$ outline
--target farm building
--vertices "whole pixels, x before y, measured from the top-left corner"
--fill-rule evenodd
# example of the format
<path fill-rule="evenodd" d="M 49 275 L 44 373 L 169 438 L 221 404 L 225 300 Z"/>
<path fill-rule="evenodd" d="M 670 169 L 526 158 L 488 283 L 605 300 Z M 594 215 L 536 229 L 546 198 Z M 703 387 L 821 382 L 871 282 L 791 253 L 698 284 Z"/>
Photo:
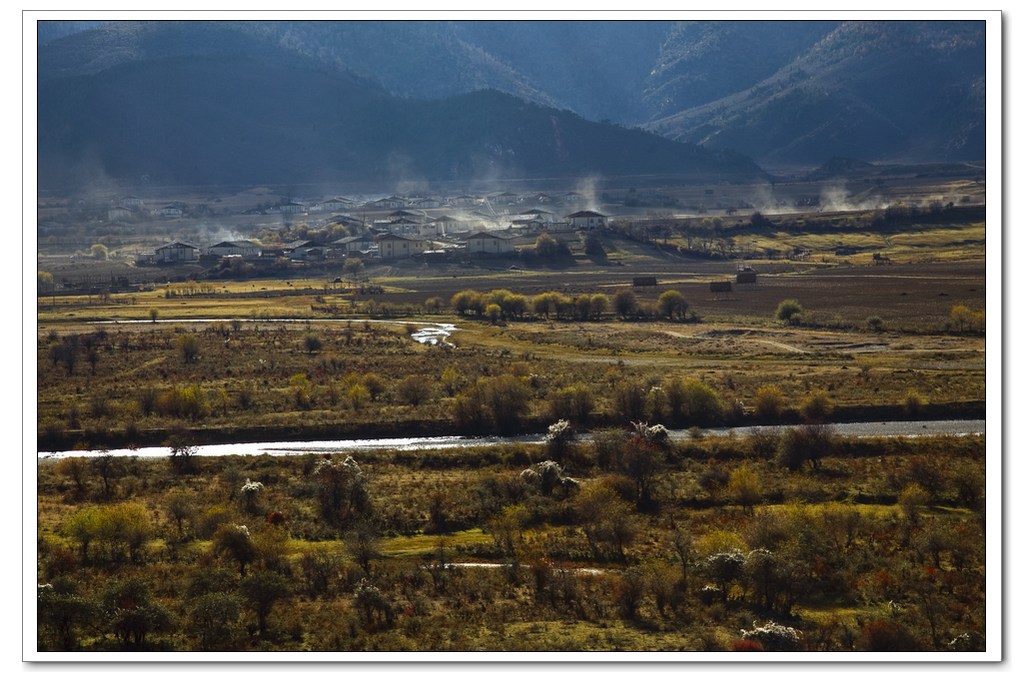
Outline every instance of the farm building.
<path fill-rule="evenodd" d="M 757 273 L 753 268 L 747 267 L 743 267 L 737 270 L 736 279 L 736 284 L 752 284 L 757 282 Z"/>

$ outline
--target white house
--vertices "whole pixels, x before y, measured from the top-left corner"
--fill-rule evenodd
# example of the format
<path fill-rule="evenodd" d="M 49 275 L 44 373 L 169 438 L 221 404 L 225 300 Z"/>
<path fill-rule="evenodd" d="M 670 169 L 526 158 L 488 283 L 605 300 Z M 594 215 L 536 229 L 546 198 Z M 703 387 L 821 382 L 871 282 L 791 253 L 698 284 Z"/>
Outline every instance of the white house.
<path fill-rule="evenodd" d="M 158 247 L 155 252 L 156 256 L 155 261 L 163 263 L 194 261 L 198 260 L 198 250 L 195 246 L 179 242 L 175 242 Z"/>
<path fill-rule="evenodd" d="M 571 226 L 576 229 L 592 229 L 607 227 L 607 216 L 596 211 L 584 210 L 566 216 Z"/>
<path fill-rule="evenodd" d="M 175 218 L 182 217 L 183 211 L 181 207 L 173 205 L 167 205 L 158 210 L 158 214 L 163 217 Z"/>
<path fill-rule="evenodd" d="M 374 242 L 371 236 L 367 235 L 357 235 L 340 239 L 332 242 L 330 246 L 337 251 L 341 251 L 346 255 L 352 255 L 366 253 L 370 251 L 374 246 Z"/>
<path fill-rule="evenodd" d="M 131 218 L 132 212 L 127 208 L 120 206 L 109 209 L 107 213 L 108 219 L 112 221 L 119 220 L 125 220 Z"/>
<path fill-rule="evenodd" d="M 225 241 L 211 246 L 206 250 L 209 254 L 222 257 L 227 256 L 240 256 L 244 258 L 259 258 L 262 254 L 262 246 L 252 241 L 246 240 L 240 240 L 236 241 Z"/>
<path fill-rule="evenodd" d="M 323 258 L 325 249 L 325 245 L 314 240 L 299 240 L 285 245 L 285 253 L 295 260 L 318 260 Z"/>
<path fill-rule="evenodd" d="M 415 237 L 409 237 L 392 234 L 386 234 L 378 237 L 377 241 L 379 248 L 379 257 L 383 259 L 398 259 L 410 257 L 424 252 L 427 248 L 427 244 L 426 240 Z"/>
<path fill-rule="evenodd" d="M 505 233 L 481 231 L 470 235 L 466 240 L 468 253 L 502 254 L 514 252 L 513 237 Z"/>
<path fill-rule="evenodd" d="M 348 209 L 356 204 L 353 200 L 342 197 L 336 197 L 331 199 L 321 202 L 322 209 L 328 211 L 335 211 Z"/>

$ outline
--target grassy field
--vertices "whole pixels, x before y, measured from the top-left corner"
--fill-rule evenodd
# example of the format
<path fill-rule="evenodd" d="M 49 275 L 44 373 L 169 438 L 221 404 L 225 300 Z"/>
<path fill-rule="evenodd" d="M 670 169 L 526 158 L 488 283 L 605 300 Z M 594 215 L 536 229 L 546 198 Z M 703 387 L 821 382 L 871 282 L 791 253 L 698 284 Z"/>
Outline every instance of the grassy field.
<path fill-rule="evenodd" d="M 552 261 L 494 260 L 378 265 L 362 274 L 374 293 L 354 292 L 331 267 L 296 269 L 287 277 L 241 281 L 165 281 L 124 293 L 40 296 L 36 355 L 40 450 L 162 444 L 178 448 L 175 458 L 76 457 L 38 462 L 39 647 L 50 650 L 271 651 L 980 651 L 985 640 L 985 438 L 841 439 L 827 428 L 829 420 L 976 415 L 986 397 L 984 225 L 939 219 L 871 230 L 858 215 L 805 217 L 821 223 L 815 232 L 783 225 L 735 240 L 741 248 L 809 251 L 800 259 L 726 260 L 694 256 L 619 233 L 601 234 L 606 258 L 590 259 L 576 243 L 573 257 Z M 536 433 L 564 418 L 573 428 L 547 443 L 420 452 L 394 451 L 285 457 L 187 457 L 190 443 L 425 433 Z M 803 425 L 762 429 L 749 438 L 703 435 L 700 426 L 767 423 Z M 410 334 L 441 322 L 456 325 L 447 345 L 418 344 Z M 757 269 L 757 283 L 712 293 L 709 282 L 732 280 L 739 262 Z M 646 424 L 693 429 L 694 439 L 668 444 Z M 659 308 L 673 290 L 686 300 L 685 315 Z M 457 293 L 478 291 L 476 309 L 456 310 Z M 782 300 L 798 300 L 799 312 L 789 321 L 776 315 Z M 625 290 L 636 298 L 629 311 L 614 307 Z M 893 263 L 870 265 L 880 243 Z M 599 314 L 587 313 L 600 293 L 609 303 Z M 637 276 L 657 277 L 657 286 L 632 287 Z M 568 435 L 583 430 L 594 436 L 586 445 Z M 839 245 L 861 251 L 837 258 Z"/>
<path fill-rule="evenodd" d="M 650 466 L 650 500 L 635 497 L 634 467 L 605 460 L 597 447 L 579 446 L 562 462 L 580 489 L 573 495 L 533 488 L 518 472 L 551 456 L 543 447 L 481 448 L 444 458 L 428 453 L 368 453 L 358 458 L 361 505 L 332 508 L 317 457 L 205 457 L 188 472 L 160 460 L 87 461 L 76 458 L 39 464 L 39 509 L 40 646 L 80 650 L 427 651 L 784 651 L 975 650 L 984 643 L 983 439 L 835 442 L 819 465 L 792 470 L 758 453 L 749 440 L 711 439 L 659 451 Z M 108 609 L 128 596 L 138 609 L 131 620 Z M 768 621 L 783 626 L 776 632 L 758 632 Z"/>

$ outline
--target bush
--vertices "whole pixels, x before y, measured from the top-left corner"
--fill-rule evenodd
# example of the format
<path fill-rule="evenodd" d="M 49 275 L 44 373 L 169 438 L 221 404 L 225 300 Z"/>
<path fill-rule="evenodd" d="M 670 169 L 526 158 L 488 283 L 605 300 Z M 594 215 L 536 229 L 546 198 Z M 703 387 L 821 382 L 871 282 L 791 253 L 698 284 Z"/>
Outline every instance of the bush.
<path fill-rule="evenodd" d="M 800 405 L 800 412 L 806 422 L 814 424 L 819 424 L 825 421 L 831 414 L 834 408 L 832 401 L 828 394 L 824 391 L 816 390 L 806 396 Z"/>
<path fill-rule="evenodd" d="M 775 318 L 780 321 L 787 324 L 794 324 L 798 323 L 800 315 L 804 312 L 801 304 L 794 299 L 787 299 L 780 302 L 777 307 L 775 313 Z"/>
<path fill-rule="evenodd" d="M 785 407 L 785 399 L 781 390 L 774 384 L 759 386 L 755 394 L 754 401 L 754 408 L 756 416 L 762 419 L 769 420 L 774 420 L 780 417 Z"/>
<path fill-rule="evenodd" d="M 184 364 L 192 364 L 198 359 L 199 353 L 199 339 L 193 334 L 184 334 L 178 338 L 177 344 L 183 360 Z"/>
<path fill-rule="evenodd" d="M 777 463 L 793 472 L 800 469 L 805 461 L 810 462 L 813 468 L 818 468 L 821 459 L 831 453 L 834 446 L 834 429 L 828 425 L 805 425 L 800 427 L 786 429 L 781 438 L 777 458 Z"/>
<path fill-rule="evenodd" d="M 420 375 L 409 375 L 402 379 L 398 384 L 396 392 L 400 400 L 404 403 L 415 407 L 429 400 L 432 393 L 432 380 L 426 376 Z"/>
<path fill-rule="evenodd" d="M 773 621 L 769 621 L 763 625 L 759 625 L 755 622 L 752 630 L 741 630 L 743 639 L 756 641 L 762 645 L 766 651 L 798 651 L 801 647 L 801 633 L 794 628 L 778 624 Z"/>

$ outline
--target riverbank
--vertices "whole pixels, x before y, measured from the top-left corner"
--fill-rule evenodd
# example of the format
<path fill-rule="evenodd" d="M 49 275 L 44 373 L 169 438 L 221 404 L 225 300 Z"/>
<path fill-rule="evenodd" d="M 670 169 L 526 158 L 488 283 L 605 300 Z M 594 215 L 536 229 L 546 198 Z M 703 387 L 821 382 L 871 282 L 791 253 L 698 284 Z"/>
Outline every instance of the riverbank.
<path fill-rule="evenodd" d="M 184 432 L 161 429 L 142 431 L 96 433 L 88 429 L 70 430 L 62 434 L 39 434 L 36 449 L 40 452 L 137 448 L 166 446 L 171 439 L 185 439 L 189 444 L 199 446 L 228 444 L 433 438 L 442 437 L 478 437 L 492 435 L 459 428 L 450 420 L 419 420 L 388 423 L 323 423 L 291 427 L 206 427 L 199 425 Z M 985 419 L 985 401 L 926 405 L 912 415 L 900 408 L 889 406 L 836 407 L 831 417 L 832 422 L 849 423 Z M 545 433 L 550 421 L 546 419 L 524 419 L 516 433 L 502 435 L 510 437 Z M 739 428 L 770 425 L 751 414 L 740 419 L 714 424 L 701 425 L 702 428 Z M 623 425 L 600 415 L 588 424 L 589 429 L 609 428 Z M 775 426 L 800 423 L 799 414 L 788 411 L 775 421 Z M 684 429 L 686 425 L 673 425 Z"/>

